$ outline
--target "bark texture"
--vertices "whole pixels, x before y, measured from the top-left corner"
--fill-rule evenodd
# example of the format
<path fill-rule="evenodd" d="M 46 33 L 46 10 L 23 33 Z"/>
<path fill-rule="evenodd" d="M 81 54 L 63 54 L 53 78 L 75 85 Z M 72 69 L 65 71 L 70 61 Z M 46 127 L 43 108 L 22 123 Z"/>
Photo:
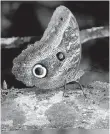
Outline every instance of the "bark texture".
<path fill-rule="evenodd" d="M 76 88 L 78 89 L 73 88 L 73 84 L 68 84 L 65 91 L 63 87 L 59 89 L 53 90 L 41 90 L 34 88 L 14 89 L 16 88 L 6 89 L 2 89 L 2 106 L 1 104 L 2 110 L 2 122 L 1 120 L 2 127 L 2 131 L 22 130 L 37 129 L 37 130 L 47 128 L 66 128 L 70 127 L 75 128 L 80 128 L 91 129 L 102 128 L 104 129 L 109 127 L 109 111 L 108 107 L 109 103 L 109 94 L 108 96 L 109 90 L 109 84 L 107 83 L 97 81 L 90 84 L 86 87 L 84 87 L 83 92 L 80 89 Z M 85 97 L 83 94 L 84 91 Z"/>

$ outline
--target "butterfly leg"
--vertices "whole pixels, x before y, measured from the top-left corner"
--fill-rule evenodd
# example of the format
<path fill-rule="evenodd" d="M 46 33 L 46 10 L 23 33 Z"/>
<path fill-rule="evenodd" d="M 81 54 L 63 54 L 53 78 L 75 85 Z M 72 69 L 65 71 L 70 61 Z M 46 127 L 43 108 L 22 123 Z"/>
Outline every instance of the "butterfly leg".
<path fill-rule="evenodd" d="M 76 84 L 80 87 L 80 90 L 82 90 L 84 97 L 87 98 L 85 93 L 84 92 L 82 85 L 77 81 L 73 81 L 67 84 Z M 68 95 L 65 95 L 65 93 L 67 89 L 67 85 L 66 81 L 65 79 L 64 87 L 64 91 L 63 96 L 66 97 Z"/>
<path fill-rule="evenodd" d="M 80 87 L 80 90 L 82 90 L 83 94 L 85 97 L 86 98 L 87 98 L 85 92 L 84 94 L 84 90 L 81 84 L 77 81 L 74 81 L 71 83 L 76 84 Z"/>
<path fill-rule="evenodd" d="M 66 88 L 67 90 L 66 85 L 66 79 L 64 83 L 64 88 L 63 97 L 67 97 L 66 92 Z"/>

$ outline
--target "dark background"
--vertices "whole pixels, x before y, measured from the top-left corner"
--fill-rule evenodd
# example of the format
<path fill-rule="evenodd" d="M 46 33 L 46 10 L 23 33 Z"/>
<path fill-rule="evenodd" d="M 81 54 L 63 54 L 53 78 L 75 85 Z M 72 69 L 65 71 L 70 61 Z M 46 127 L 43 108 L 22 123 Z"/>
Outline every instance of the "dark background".
<path fill-rule="evenodd" d="M 100 26 L 108 25 L 109 23 L 109 2 L 105 1 L 53 1 L 42 1 L 34 2 L 36 1 L 28 2 L 30 1 L 25 2 L 21 1 L 2 1 L 1 4 L 1 37 L 24 36 L 38 36 L 39 40 L 41 38 L 43 33 L 47 26 L 54 11 L 59 5 L 63 5 L 69 8 L 75 16 L 79 25 L 80 30 L 93 27 Z M 92 66 L 97 70 L 101 69 L 101 71 L 105 73 L 105 77 L 106 81 L 108 81 L 108 75 L 106 75 L 108 73 L 109 67 L 109 42 L 108 38 L 103 38 L 105 39 L 99 39 L 94 41 L 90 41 L 82 45 L 82 59 L 81 64 L 82 66 L 86 66 L 88 64 Z M 9 87 L 13 85 L 18 87 L 22 87 L 23 85 L 17 81 L 15 79 L 13 75 L 12 76 L 10 75 L 12 66 L 12 62 L 14 58 L 17 54 L 21 52 L 17 49 L 8 50 L 4 49 L 2 49 L 1 55 L 2 81 L 2 83 L 4 79 L 8 82 Z"/>
<path fill-rule="evenodd" d="M 36 1 L 28 2 L 29 1 L 25 2 L 20 1 L 14 2 L 16 1 L 10 2 L 3 1 L 5 2 L 1 2 L 1 18 L 2 16 L 1 25 L 2 31 L 1 35 L 2 37 L 21 36 L 30 36 L 34 35 L 37 36 L 41 36 L 46 28 L 51 17 L 53 12 L 57 6 L 62 5 L 66 6 L 67 7 L 72 11 L 76 18 L 78 22 L 80 29 L 89 28 L 93 26 L 99 26 L 108 24 L 109 20 L 109 2 L 105 1 L 67 1 L 69 2 L 65 1 L 44 1 L 34 2 Z"/>

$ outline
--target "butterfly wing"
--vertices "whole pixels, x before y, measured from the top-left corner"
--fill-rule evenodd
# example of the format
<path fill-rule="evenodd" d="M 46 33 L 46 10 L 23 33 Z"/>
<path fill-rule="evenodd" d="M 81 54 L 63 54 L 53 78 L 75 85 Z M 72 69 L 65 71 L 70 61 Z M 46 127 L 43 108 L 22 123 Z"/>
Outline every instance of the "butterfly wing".
<path fill-rule="evenodd" d="M 80 61 L 81 55 L 81 51 L 80 38 L 78 25 L 75 18 L 69 9 L 63 6 L 59 6 L 55 11 L 46 30 L 43 35 L 42 39 L 34 44 L 29 46 L 26 50 L 23 50 L 23 51 L 18 57 L 14 59 L 13 63 L 13 67 L 12 71 L 13 73 L 19 81 L 21 81 L 28 86 L 35 86 L 42 89 L 53 89 L 61 86 L 64 85 L 65 79 L 66 79 L 68 83 L 69 81 L 73 80 L 77 71 Z M 39 71 L 35 71 L 36 69 L 35 70 L 36 65 L 38 67 L 42 66 L 44 67 L 46 71 L 46 75 L 43 77 L 38 77 Z M 34 69 L 35 73 L 32 73 Z M 34 74 L 37 73 L 37 75 Z"/>

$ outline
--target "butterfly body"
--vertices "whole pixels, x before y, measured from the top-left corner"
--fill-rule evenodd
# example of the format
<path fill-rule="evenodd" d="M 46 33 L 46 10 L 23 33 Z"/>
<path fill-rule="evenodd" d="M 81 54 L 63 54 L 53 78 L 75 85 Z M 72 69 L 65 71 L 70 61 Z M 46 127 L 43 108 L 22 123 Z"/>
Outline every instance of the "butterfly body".
<path fill-rule="evenodd" d="M 54 89 L 63 86 L 65 81 L 70 82 L 73 80 L 77 72 L 80 61 L 81 55 L 81 48 L 79 30 L 78 25 L 75 18 L 69 9 L 63 6 L 59 6 L 55 11 L 46 30 L 43 35 L 42 39 L 39 41 L 35 42 L 35 44 L 28 46 L 27 49 L 23 50 L 21 54 L 13 60 L 13 67 L 12 71 L 18 80 L 23 82 L 27 86 L 35 86 L 42 89 Z"/>

